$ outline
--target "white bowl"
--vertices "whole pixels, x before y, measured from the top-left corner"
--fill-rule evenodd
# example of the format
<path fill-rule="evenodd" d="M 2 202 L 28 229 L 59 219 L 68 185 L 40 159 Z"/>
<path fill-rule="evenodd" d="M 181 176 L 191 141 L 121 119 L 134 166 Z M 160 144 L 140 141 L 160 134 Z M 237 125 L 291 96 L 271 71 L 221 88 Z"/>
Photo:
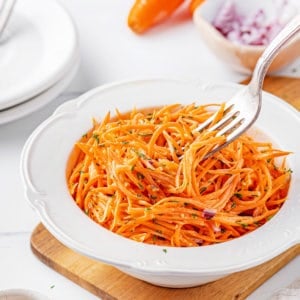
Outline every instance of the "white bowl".
<path fill-rule="evenodd" d="M 25 289 L 8 289 L 6 290 L 1 290 L 0 293 L 0 300 L 50 300 L 49 298 L 39 292 L 31 290 Z"/>
<path fill-rule="evenodd" d="M 216 0 L 212 1 L 206 1 L 196 9 L 193 15 L 194 22 L 198 29 L 202 39 L 215 56 L 231 68 L 239 72 L 249 75 L 254 68 L 258 59 L 264 51 L 265 46 L 251 46 L 234 43 L 223 36 L 212 24 L 215 17 L 221 6 L 224 4 L 224 0 Z M 300 56 L 300 38 L 298 34 L 297 38 L 293 39 L 288 45 L 283 48 L 274 60 L 268 70 L 268 74 L 280 69 L 287 65 Z M 274 15 L 276 12 L 273 1 L 263 1 L 259 0 L 243 1 L 234 0 L 237 10 L 246 15 L 253 13 L 260 8 L 263 8 L 265 12 Z M 295 14 L 300 12 L 300 6 L 297 0 L 290 0 L 289 14 Z"/>
<path fill-rule="evenodd" d="M 232 273 L 258 265 L 276 256 L 300 241 L 300 140 L 295 138 L 292 128 L 299 128 L 300 122 L 299 113 L 285 102 L 268 93 L 263 92 L 263 108 L 256 125 L 280 147 L 294 152 L 287 160 L 293 171 L 292 180 L 288 200 L 277 214 L 267 223 L 252 233 L 225 243 L 208 246 L 183 248 L 155 246 L 136 242 L 113 233 L 95 223 L 78 208 L 69 193 L 66 181 L 66 168 L 70 153 L 75 143 L 91 126 L 92 117 L 101 118 L 109 111 L 114 112 L 116 107 L 122 112 L 130 111 L 133 107 L 142 108 L 174 103 L 199 103 L 224 102 L 242 86 L 235 84 L 208 84 L 169 80 L 143 80 L 139 81 L 118 83 L 99 87 L 72 101 L 67 102 L 57 109 L 55 113 L 34 131 L 24 146 L 21 159 L 21 171 L 26 197 L 31 205 L 39 215 L 43 224 L 57 239 L 67 246 L 87 256 L 111 265 L 135 277 L 157 285 L 171 287 L 191 287 L 212 281 Z"/>

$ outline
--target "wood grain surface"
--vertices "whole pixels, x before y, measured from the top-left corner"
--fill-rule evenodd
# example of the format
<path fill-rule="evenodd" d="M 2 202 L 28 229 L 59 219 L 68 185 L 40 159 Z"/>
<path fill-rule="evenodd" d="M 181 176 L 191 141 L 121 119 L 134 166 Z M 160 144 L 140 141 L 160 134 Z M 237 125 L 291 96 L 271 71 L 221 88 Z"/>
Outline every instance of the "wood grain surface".
<path fill-rule="evenodd" d="M 139 300 L 198 300 L 239 300 L 244 299 L 269 278 L 300 253 L 300 245 L 295 246 L 277 257 L 261 265 L 242 272 L 238 272 L 216 281 L 198 287 L 181 289 L 175 289 L 158 287 L 139 280 L 129 276 L 114 268 L 81 255 L 64 246 L 49 233 L 42 224 L 39 224 L 31 235 L 31 247 L 34 254 L 44 263 L 56 271 L 102 299 Z"/>
<path fill-rule="evenodd" d="M 55 270 L 87 290 L 103 299 L 113 299 L 130 300 L 134 299 L 157 300 L 163 299 L 178 300 L 186 299 L 191 300 L 195 299 L 208 300 L 221 300 L 244 299 L 269 278 L 300 253 L 300 245 L 295 246 L 277 257 L 259 266 L 240 272 L 231 275 L 217 281 L 194 288 L 182 289 L 173 289 L 158 287 L 131 277 L 112 267 L 85 257 L 69 249 L 63 245 L 50 234 L 41 223 L 35 229 L 31 237 L 31 247 L 34 254 L 44 263 Z M 300 79 L 296 79 L 277 77 L 267 77 L 263 89 L 278 96 L 300 110 Z"/>
<path fill-rule="evenodd" d="M 300 78 L 296 78 L 276 77 L 266 77 L 264 81 L 264 84 L 263 89 L 268 92 L 273 94 L 281 98 L 293 106 L 297 109 L 300 110 Z M 244 82 L 245 84 L 248 80 Z"/>

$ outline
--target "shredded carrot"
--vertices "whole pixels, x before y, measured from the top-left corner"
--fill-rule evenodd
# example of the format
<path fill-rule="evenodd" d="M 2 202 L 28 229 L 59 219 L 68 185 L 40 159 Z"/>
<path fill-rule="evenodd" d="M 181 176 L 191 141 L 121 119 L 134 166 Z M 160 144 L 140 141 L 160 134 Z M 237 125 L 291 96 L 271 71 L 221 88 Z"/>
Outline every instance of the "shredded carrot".
<path fill-rule="evenodd" d="M 171 105 L 156 109 L 141 111 L 135 110 L 123 115 L 118 110 L 113 120 L 108 113 L 101 123 L 93 122 L 93 128 L 76 143 L 75 148 L 79 153 L 71 171 L 67 176 L 68 188 L 77 205 L 93 220 L 109 230 L 136 241 L 152 244 L 182 247 L 206 245 L 223 242 L 239 237 L 252 231 L 265 223 L 276 214 L 286 200 L 292 172 L 286 167 L 286 158 L 289 152 L 275 149 L 271 143 L 256 141 L 246 133 L 209 158 L 204 159 L 206 154 L 215 146 L 225 141 L 225 136 L 216 136 L 216 132 L 204 131 L 200 133 L 195 130 L 200 123 L 204 121 L 219 107 L 217 118 L 221 118 L 224 111 L 224 105 L 216 105 L 196 106 L 192 104 L 187 106 Z"/>

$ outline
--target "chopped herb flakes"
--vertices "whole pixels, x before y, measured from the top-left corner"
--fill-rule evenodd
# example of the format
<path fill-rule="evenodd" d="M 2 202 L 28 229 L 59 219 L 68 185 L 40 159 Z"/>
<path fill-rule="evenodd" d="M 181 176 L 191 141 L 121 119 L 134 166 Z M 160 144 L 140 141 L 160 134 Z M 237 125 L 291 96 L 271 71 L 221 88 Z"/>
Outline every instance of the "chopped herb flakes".
<path fill-rule="evenodd" d="M 200 188 L 200 194 L 204 193 L 207 189 L 207 187 L 204 187 Z"/>
<path fill-rule="evenodd" d="M 142 173 L 138 172 L 137 173 L 137 178 L 140 180 L 144 179 L 145 177 Z"/>
<path fill-rule="evenodd" d="M 244 229 L 247 228 L 248 224 L 244 223 L 240 221 L 235 222 L 244 228 Z"/>
<path fill-rule="evenodd" d="M 97 134 L 93 134 L 93 137 L 97 142 L 99 145 L 99 135 Z"/>
<path fill-rule="evenodd" d="M 235 195 L 238 199 L 242 199 L 242 194 L 240 193 L 234 193 L 234 197 Z"/>

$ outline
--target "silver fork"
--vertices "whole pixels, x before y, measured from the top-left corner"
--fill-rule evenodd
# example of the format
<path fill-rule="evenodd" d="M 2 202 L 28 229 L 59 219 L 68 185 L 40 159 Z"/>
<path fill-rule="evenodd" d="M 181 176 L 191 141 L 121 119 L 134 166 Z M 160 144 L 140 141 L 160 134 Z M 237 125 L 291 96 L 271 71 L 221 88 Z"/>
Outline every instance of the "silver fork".
<path fill-rule="evenodd" d="M 205 158 L 207 158 L 227 145 L 237 138 L 248 129 L 256 120 L 261 109 L 262 101 L 262 86 L 267 71 L 270 65 L 282 47 L 292 39 L 300 30 L 300 15 L 297 15 L 283 28 L 267 47 L 261 56 L 258 60 L 252 75 L 251 80 L 248 85 L 244 87 L 225 104 L 225 109 L 224 116 L 217 123 L 210 126 L 213 122 L 217 113 L 214 114 L 197 128 L 194 131 L 202 131 L 206 128 L 208 132 L 217 130 L 216 136 L 226 135 L 226 142 L 213 148 L 206 156 Z"/>

